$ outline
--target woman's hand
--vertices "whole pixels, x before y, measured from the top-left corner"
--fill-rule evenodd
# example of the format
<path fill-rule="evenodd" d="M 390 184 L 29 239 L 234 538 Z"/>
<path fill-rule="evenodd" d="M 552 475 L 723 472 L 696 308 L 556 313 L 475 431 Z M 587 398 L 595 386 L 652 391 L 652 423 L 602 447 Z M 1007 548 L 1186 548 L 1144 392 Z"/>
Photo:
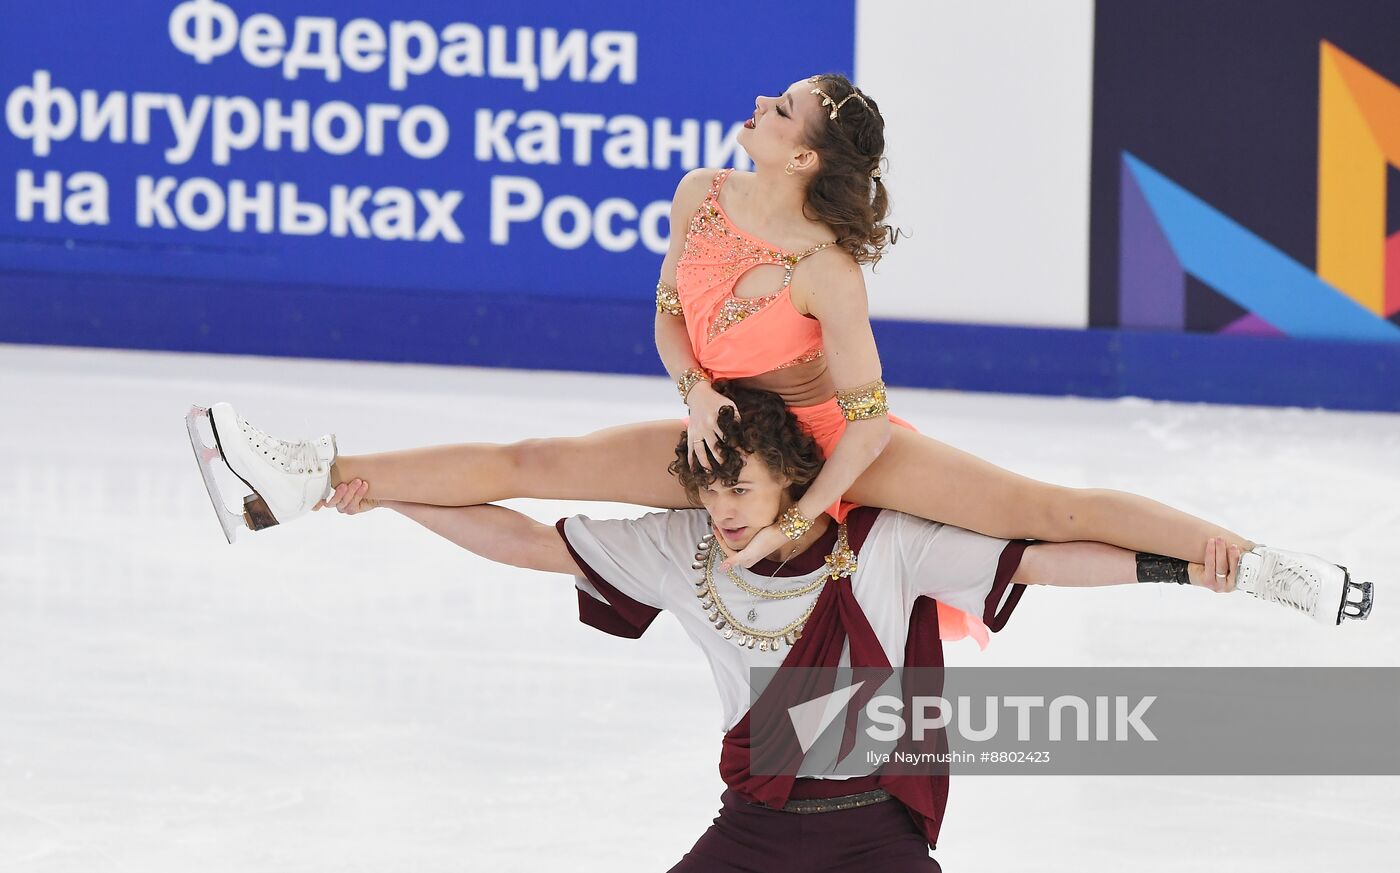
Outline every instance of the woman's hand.
<path fill-rule="evenodd" d="M 723 571 L 727 572 L 731 566 L 747 569 L 757 562 L 779 550 L 782 546 L 790 542 L 789 539 L 777 525 L 773 524 L 760 530 L 743 550 L 733 554 L 723 546 L 723 539 L 717 536 L 715 541 L 725 553 L 725 559 L 720 566 Z"/>
<path fill-rule="evenodd" d="M 343 514 L 352 515 L 371 510 L 378 506 L 378 501 L 368 497 L 369 482 L 358 479 L 338 485 L 329 500 L 318 501 L 312 511 L 316 511 L 324 507 L 333 507 Z"/>
<path fill-rule="evenodd" d="M 1237 573 L 1241 552 L 1240 546 L 1232 544 L 1227 547 L 1224 539 L 1216 537 L 1208 541 L 1203 564 L 1189 564 L 1188 574 L 1193 584 L 1209 588 L 1219 593 L 1227 593 L 1235 590 Z"/>
<path fill-rule="evenodd" d="M 710 455 L 718 459 L 718 449 L 723 436 L 718 425 L 720 410 L 727 407 L 733 410 L 734 420 L 739 421 L 738 411 L 733 401 L 715 391 L 707 381 L 699 381 L 692 387 L 686 399 L 690 412 L 688 427 L 688 439 L 690 455 L 700 466 L 707 470 L 711 469 Z"/>

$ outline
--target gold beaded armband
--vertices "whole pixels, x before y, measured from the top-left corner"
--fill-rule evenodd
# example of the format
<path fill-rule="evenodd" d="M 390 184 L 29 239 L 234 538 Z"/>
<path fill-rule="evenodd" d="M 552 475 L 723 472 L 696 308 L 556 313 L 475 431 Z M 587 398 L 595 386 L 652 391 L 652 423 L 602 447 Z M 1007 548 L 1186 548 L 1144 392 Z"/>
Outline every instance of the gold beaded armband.
<path fill-rule="evenodd" d="M 657 312 L 675 316 L 683 316 L 683 310 L 681 306 L 678 290 L 675 286 L 659 280 L 656 286 L 656 302 Z"/>
<path fill-rule="evenodd" d="M 801 538 L 813 525 L 813 521 L 805 517 L 795 503 L 787 509 L 779 518 L 777 522 L 779 528 L 789 540 L 795 541 Z"/>
<path fill-rule="evenodd" d="M 690 368 L 684 372 L 677 382 L 677 389 L 684 403 L 687 399 L 689 394 L 696 384 L 702 381 L 709 381 L 709 376 L 701 368 Z"/>
<path fill-rule="evenodd" d="M 853 421 L 868 419 L 887 415 L 889 411 L 885 385 L 881 379 L 857 388 L 837 391 L 836 400 L 846 420 Z"/>

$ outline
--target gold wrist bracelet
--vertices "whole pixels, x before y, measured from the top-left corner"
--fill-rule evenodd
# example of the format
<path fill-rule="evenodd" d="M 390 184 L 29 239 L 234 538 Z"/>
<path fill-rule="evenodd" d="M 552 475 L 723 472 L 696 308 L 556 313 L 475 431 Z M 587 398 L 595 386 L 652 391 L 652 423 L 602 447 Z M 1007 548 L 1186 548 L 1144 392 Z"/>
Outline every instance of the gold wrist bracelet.
<path fill-rule="evenodd" d="M 683 317 L 684 313 L 680 303 L 679 293 L 676 287 L 658 279 L 656 287 L 656 305 L 658 313 Z"/>
<path fill-rule="evenodd" d="M 857 388 L 837 391 L 836 399 L 846 421 L 854 421 L 868 419 L 887 415 L 889 411 L 885 383 L 880 379 Z"/>
<path fill-rule="evenodd" d="M 696 384 L 702 381 L 709 381 L 709 377 L 702 368 L 690 368 L 684 372 L 677 382 L 677 389 L 683 402 L 686 402 L 689 394 Z"/>
<path fill-rule="evenodd" d="M 789 540 L 797 542 L 813 525 L 813 521 L 804 516 L 797 505 L 793 503 L 779 518 L 777 522 L 780 529 Z"/>

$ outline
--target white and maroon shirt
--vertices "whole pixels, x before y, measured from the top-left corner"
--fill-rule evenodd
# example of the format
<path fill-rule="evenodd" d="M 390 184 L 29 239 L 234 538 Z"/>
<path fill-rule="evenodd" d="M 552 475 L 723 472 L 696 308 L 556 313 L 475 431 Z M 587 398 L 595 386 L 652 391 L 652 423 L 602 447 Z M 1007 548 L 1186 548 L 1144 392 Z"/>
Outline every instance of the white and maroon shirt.
<path fill-rule="evenodd" d="M 557 526 L 583 573 L 575 578 L 576 587 L 594 603 L 580 599 L 580 620 L 608 632 L 633 638 L 641 634 L 660 609 L 672 613 L 708 659 L 722 703 L 722 731 L 731 729 L 750 707 L 750 667 L 779 667 L 789 650 L 763 651 L 741 647 L 717 633 L 696 596 L 696 585 L 705 571 L 692 569 L 700 539 L 710 532 L 708 513 L 697 509 L 656 512 L 634 519 L 596 520 L 580 515 L 561 520 Z M 930 597 L 975 616 L 995 615 L 1007 585 L 994 592 L 999 558 L 1009 542 L 892 511 L 870 510 L 877 514 L 858 550 L 858 568 L 852 580 L 853 592 L 891 664 L 901 664 L 913 605 L 917 597 Z M 778 569 L 779 562 L 763 560 L 749 570 L 735 568 L 751 586 L 772 590 L 796 588 L 822 575 L 838 529 L 834 522 L 820 540 Z M 777 629 L 798 618 L 815 600 L 819 592 L 777 601 L 746 593 L 716 566 L 713 580 L 727 609 L 740 620 L 753 608 L 759 616 L 749 625 Z M 841 666 L 849 666 L 849 646 L 844 648 Z"/>
<path fill-rule="evenodd" d="M 671 612 L 708 659 L 722 703 L 724 736 L 719 772 L 728 786 L 746 799 L 780 809 L 791 798 L 848 794 L 881 786 L 907 806 L 918 821 L 931 847 L 935 846 L 947 797 L 948 775 L 889 775 L 879 772 L 849 779 L 759 775 L 750 772 L 750 667 L 942 667 L 936 601 L 981 617 L 989 630 L 1000 631 L 1019 600 L 1024 586 L 1010 584 L 1027 543 L 989 537 L 895 512 L 859 506 L 847 515 L 848 543 L 859 559 L 853 577 L 832 580 L 807 595 L 775 601 L 748 593 L 716 568 L 713 582 L 731 615 L 746 616 L 751 608 L 759 614 L 751 626 L 781 628 L 814 606 L 795 647 L 767 651 L 739 646 L 716 631 L 695 593 L 704 569 L 694 569 L 699 543 L 709 531 L 709 516 L 704 510 L 672 510 L 624 520 L 595 520 L 580 516 L 562 519 L 555 525 L 580 569 L 576 583 L 581 621 L 609 633 L 633 639 L 641 635 L 663 609 Z M 825 572 L 825 559 L 835 545 L 837 526 L 833 523 L 817 542 L 782 565 L 764 559 L 750 570 L 736 569 L 750 586 L 772 590 L 796 588 Z"/>
<path fill-rule="evenodd" d="M 664 609 L 672 612 L 707 657 L 724 710 L 725 731 L 720 756 L 720 778 L 742 798 L 779 809 L 793 797 L 834 796 L 882 787 L 902 802 L 918 822 L 930 846 L 936 846 L 948 795 L 947 772 L 923 775 L 873 773 L 848 779 L 816 779 L 754 773 L 749 760 L 755 739 L 750 722 L 749 667 L 943 667 L 942 642 L 938 634 L 938 601 L 982 618 L 989 631 L 1001 631 L 1025 589 L 1010 584 L 1027 543 L 1000 540 L 896 512 L 859 506 L 847 514 L 847 540 L 858 559 L 854 576 L 832 580 L 808 595 L 775 601 L 745 592 L 723 574 L 713 579 L 730 614 L 747 617 L 749 608 L 759 611 L 756 627 L 781 628 L 813 606 L 797 645 L 776 651 L 742 648 L 715 631 L 695 592 L 702 570 L 694 568 L 701 538 L 708 533 L 708 514 L 698 509 L 655 513 L 627 520 L 561 519 L 557 528 L 582 574 L 576 578 L 579 620 L 620 637 L 638 638 Z M 826 556 L 837 542 L 834 525 L 807 550 L 781 565 L 763 560 L 744 573 L 750 586 L 772 590 L 798 588 L 826 570 Z M 924 750 L 936 750 L 941 737 L 931 734 L 921 741 Z M 772 683 L 758 700 L 768 700 Z"/>

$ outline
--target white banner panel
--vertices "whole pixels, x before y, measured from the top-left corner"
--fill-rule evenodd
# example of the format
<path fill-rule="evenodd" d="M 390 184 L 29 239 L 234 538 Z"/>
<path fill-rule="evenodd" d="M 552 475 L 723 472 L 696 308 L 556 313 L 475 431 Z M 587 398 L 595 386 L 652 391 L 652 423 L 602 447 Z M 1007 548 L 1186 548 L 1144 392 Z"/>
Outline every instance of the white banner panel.
<path fill-rule="evenodd" d="M 878 101 L 887 121 L 888 182 L 893 204 L 890 221 L 906 234 L 869 278 L 872 314 L 883 317 L 1032 326 L 1083 327 L 1087 325 L 1088 226 L 1093 24 L 1093 0 L 936 0 L 858 0 L 857 9 L 856 82 Z"/>

